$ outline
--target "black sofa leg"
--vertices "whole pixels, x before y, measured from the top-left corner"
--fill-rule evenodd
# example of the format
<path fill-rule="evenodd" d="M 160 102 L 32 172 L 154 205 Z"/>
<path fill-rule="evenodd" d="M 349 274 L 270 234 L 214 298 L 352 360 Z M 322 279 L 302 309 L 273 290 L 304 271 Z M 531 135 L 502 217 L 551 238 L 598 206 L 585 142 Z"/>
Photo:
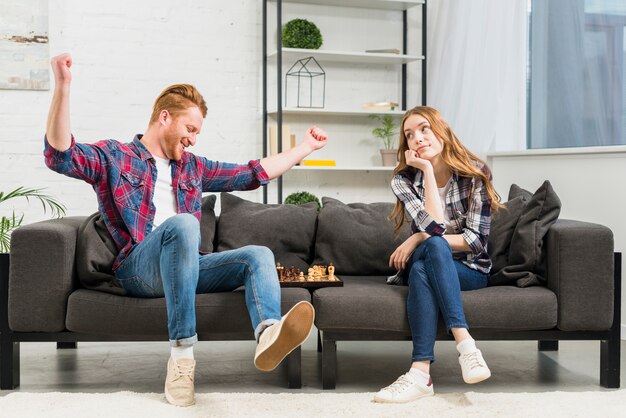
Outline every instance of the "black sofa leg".
<path fill-rule="evenodd" d="M 287 360 L 288 387 L 290 389 L 299 389 L 302 387 L 301 368 L 301 347 L 297 347 L 288 355 Z"/>
<path fill-rule="evenodd" d="M 321 332 L 319 329 L 317 332 L 317 353 L 322 352 L 322 347 Z"/>
<path fill-rule="evenodd" d="M 538 350 L 541 351 L 558 351 L 559 347 L 559 341 L 557 340 L 539 340 L 538 343 Z"/>
<path fill-rule="evenodd" d="M 324 390 L 331 389 L 335 389 L 336 383 L 337 356 L 336 349 L 336 341 L 332 340 L 328 340 L 324 339 L 322 346 L 322 381 Z"/>
<path fill-rule="evenodd" d="M 76 349 L 77 347 L 77 342 L 57 342 L 57 349 Z"/>
<path fill-rule="evenodd" d="M 0 343 L 0 390 L 10 390 L 14 389 L 20 385 L 20 343 L 11 341 L 8 336 L 2 335 L 2 339 Z"/>
<path fill-rule="evenodd" d="M 620 348 L 621 342 L 619 338 L 613 338 L 615 339 L 601 341 L 600 366 L 600 383 L 603 387 L 610 388 L 620 388 Z"/>

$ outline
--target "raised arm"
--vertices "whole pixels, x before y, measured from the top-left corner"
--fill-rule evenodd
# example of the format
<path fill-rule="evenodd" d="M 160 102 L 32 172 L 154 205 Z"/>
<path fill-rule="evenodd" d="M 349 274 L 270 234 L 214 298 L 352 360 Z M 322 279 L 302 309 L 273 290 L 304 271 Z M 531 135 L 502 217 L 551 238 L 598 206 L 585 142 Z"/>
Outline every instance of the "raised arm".
<path fill-rule="evenodd" d="M 65 53 L 51 58 L 51 64 L 55 80 L 55 84 L 53 96 L 48 116 L 46 131 L 47 138 L 50 145 L 58 151 L 65 151 L 71 146 L 70 114 L 69 97 L 70 91 L 71 77 L 70 68 L 72 64 L 72 60 L 69 54 Z"/>
<path fill-rule="evenodd" d="M 268 175 L 269 179 L 273 179 L 283 174 L 312 152 L 321 148 L 326 145 L 328 138 L 325 132 L 318 128 L 314 127 L 307 129 L 304 140 L 297 146 L 289 150 L 283 152 L 279 154 L 264 158 L 259 162 Z"/>

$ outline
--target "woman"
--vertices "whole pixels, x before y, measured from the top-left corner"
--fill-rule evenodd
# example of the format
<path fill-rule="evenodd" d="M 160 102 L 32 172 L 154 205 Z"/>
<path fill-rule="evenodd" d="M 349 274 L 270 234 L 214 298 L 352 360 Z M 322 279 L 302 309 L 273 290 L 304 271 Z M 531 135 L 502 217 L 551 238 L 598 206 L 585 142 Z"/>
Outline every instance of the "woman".
<path fill-rule="evenodd" d="M 490 377 L 490 371 L 468 330 L 461 301 L 461 291 L 479 289 L 487 286 L 491 264 L 487 251 L 487 246 L 492 210 L 502 206 L 491 182 L 490 171 L 484 162 L 464 147 L 437 110 L 423 106 L 408 110 L 402 120 L 398 155 L 400 159 L 392 180 L 392 189 L 398 200 L 390 218 L 395 221 L 396 233 L 405 221 L 405 210 L 411 219 L 412 235 L 392 253 L 389 264 L 402 272 L 409 287 L 407 308 L 413 343 L 412 365 L 409 372 L 401 376 L 391 385 L 380 390 L 375 396 L 376 402 L 407 402 L 434 394 L 429 365 L 433 362 L 438 320 L 440 311 L 446 327 L 456 341 L 463 378 L 466 383 L 477 383 Z"/>

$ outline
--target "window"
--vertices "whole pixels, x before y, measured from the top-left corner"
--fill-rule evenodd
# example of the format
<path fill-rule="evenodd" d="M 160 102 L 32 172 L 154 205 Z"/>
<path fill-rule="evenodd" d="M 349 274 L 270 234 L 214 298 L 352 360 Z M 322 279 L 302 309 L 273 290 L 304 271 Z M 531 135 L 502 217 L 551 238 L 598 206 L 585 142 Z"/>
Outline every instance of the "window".
<path fill-rule="evenodd" d="M 528 104 L 528 148 L 547 148 L 616 145 L 626 144 L 626 52 L 626 0 L 530 0 L 530 22 Z"/>

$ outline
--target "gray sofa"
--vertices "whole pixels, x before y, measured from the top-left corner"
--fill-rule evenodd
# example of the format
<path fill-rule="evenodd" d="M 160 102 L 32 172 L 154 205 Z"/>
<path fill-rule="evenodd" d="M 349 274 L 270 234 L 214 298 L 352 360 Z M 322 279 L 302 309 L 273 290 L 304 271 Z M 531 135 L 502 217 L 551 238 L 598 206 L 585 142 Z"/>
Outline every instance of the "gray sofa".
<path fill-rule="evenodd" d="M 506 207 L 494 220 L 489 245 L 494 263 L 492 287 L 463 293 L 464 308 L 473 336 L 481 340 L 536 340 L 540 350 L 557 350 L 559 340 L 600 340 L 600 382 L 604 387 L 619 388 L 621 254 L 613 254 L 613 233 L 605 226 L 572 220 L 558 220 L 557 199 L 550 201 L 551 187 L 545 185 L 534 193 L 512 188 Z M 267 205 L 249 202 L 231 194 L 221 194 L 221 215 L 217 218 L 213 209 L 215 197 L 206 198 L 203 205 L 202 238 L 204 251 L 221 251 L 250 244 L 270 246 L 280 264 L 306 269 L 309 265 L 333 263 L 345 286 L 315 289 L 282 288 L 282 310 L 286 311 L 298 301 L 310 300 L 316 308 L 315 324 L 321 336 L 318 346 L 322 357 L 322 382 L 325 389 L 335 388 L 337 342 L 349 340 L 410 340 L 405 304 L 407 287 L 386 285 L 386 277 L 395 272 L 386 265 L 390 254 L 409 231 L 405 227 L 397 238 L 387 217 L 392 207 L 390 203 L 347 204 L 325 197 L 321 211 L 314 205 Z M 138 299 L 125 296 L 114 286 L 112 291 L 88 289 L 80 275 L 108 274 L 99 263 L 86 263 L 81 236 L 86 217 L 70 217 L 23 226 L 13 233 L 10 260 L 0 259 L 1 359 L 2 390 L 19 386 L 19 343 L 35 341 L 56 341 L 59 347 L 73 347 L 77 341 L 143 341 L 167 339 L 165 303 L 163 299 Z M 202 340 L 252 340 L 253 336 L 242 292 L 197 295 L 198 336 Z M 300 352 L 298 348 L 286 360 L 289 387 L 301 387 Z M 441 329 L 440 339 L 450 338 Z"/>

